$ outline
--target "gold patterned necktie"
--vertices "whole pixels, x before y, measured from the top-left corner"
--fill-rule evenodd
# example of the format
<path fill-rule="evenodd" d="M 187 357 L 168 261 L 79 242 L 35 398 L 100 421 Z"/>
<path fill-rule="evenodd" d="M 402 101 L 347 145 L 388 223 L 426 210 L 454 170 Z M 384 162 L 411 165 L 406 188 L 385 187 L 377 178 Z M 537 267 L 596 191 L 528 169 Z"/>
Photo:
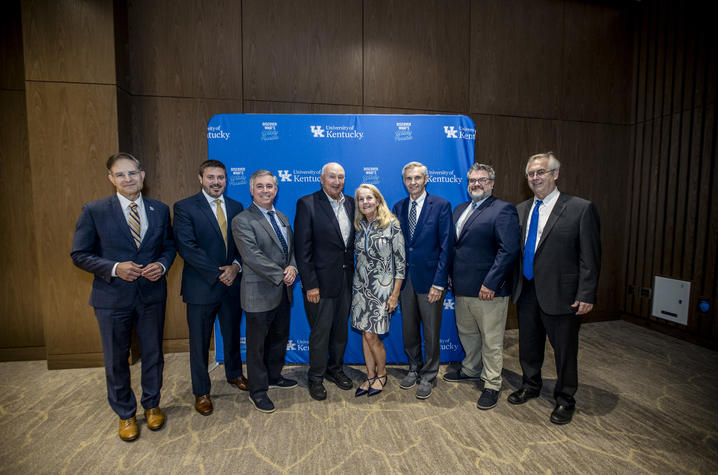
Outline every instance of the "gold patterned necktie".
<path fill-rule="evenodd" d="M 217 219 L 219 226 L 225 245 L 225 249 L 227 249 L 227 223 L 225 215 L 221 205 L 221 199 L 215 199 L 214 202 L 217 206 Z"/>
<path fill-rule="evenodd" d="M 132 201 L 129 206 L 130 210 L 129 217 L 129 225 L 132 237 L 137 247 L 139 248 L 141 244 L 141 232 L 140 219 L 138 211 L 138 205 Z"/>

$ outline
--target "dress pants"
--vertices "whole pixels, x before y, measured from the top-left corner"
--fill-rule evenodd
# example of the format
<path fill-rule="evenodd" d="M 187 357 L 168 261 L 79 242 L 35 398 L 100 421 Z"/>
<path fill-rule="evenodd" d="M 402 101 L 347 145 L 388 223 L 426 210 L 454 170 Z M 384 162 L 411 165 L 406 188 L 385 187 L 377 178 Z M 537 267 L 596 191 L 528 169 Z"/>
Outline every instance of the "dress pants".
<path fill-rule="evenodd" d="M 547 335 L 554 350 L 557 379 L 554 391 L 554 397 L 557 404 L 571 407 L 575 405 L 574 395 L 578 385 L 577 366 L 578 344 L 578 336 L 582 318 L 574 314 L 550 315 L 542 311 L 537 300 L 534 282 L 524 278 L 520 297 L 517 302 L 517 308 L 519 331 L 519 358 L 523 373 L 523 385 L 532 389 L 540 390 L 542 386 L 541 370 L 544 358 L 545 340 Z"/>
<path fill-rule="evenodd" d="M 164 362 L 162 346 L 166 302 L 164 300 L 153 304 L 144 304 L 136 297 L 134 303 L 127 308 L 119 309 L 95 308 L 95 314 L 98 321 L 103 349 L 108 397 L 109 404 L 121 419 L 129 419 L 135 415 L 137 408 L 137 402 L 131 386 L 130 370 L 128 361 L 131 343 L 132 326 L 135 325 L 135 331 L 141 350 L 141 377 L 142 393 L 141 404 L 146 410 L 159 406 Z"/>
<path fill-rule="evenodd" d="M 189 331 L 190 357 L 190 364 L 193 395 L 200 396 L 210 393 L 211 384 L 208 372 L 208 357 L 210 342 L 214 327 L 215 317 L 218 315 L 224 350 L 224 362 L 226 378 L 230 380 L 242 376 L 242 363 L 240 347 L 240 327 L 242 310 L 239 299 L 233 300 L 226 296 L 222 301 L 212 304 L 187 304 L 187 319 Z"/>
<path fill-rule="evenodd" d="M 246 320 L 247 372 L 249 384 L 249 391 L 252 396 L 265 394 L 270 382 L 275 382 L 280 379 L 285 360 L 286 349 L 289 335 L 290 323 L 290 306 L 287 294 L 287 288 L 284 286 L 280 306 L 265 312 L 245 312 Z"/>
<path fill-rule="evenodd" d="M 500 391 L 502 385 L 503 347 L 509 297 L 495 297 L 491 300 L 481 300 L 477 297 L 455 296 L 455 307 L 456 321 L 458 333 L 465 355 L 461 368 L 466 375 L 474 377 L 480 376 L 484 383 L 484 388 Z"/>
<path fill-rule="evenodd" d="M 405 352 L 409 362 L 409 370 L 418 372 L 422 380 L 433 381 L 437 376 L 440 360 L 440 333 L 445 292 L 438 301 L 431 304 L 427 301 L 428 293 L 421 294 L 416 293 L 410 277 L 407 277 L 404 288 L 400 294 L 403 339 Z M 425 358 L 422 358 L 421 329 L 422 325 Z"/>
<path fill-rule="evenodd" d="M 308 374 L 308 380 L 321 382 L 326 372 L 333 374 L 343 369 L 343 359 L 346 347 L 348 335 L 348 322 L 351 303 L 351 280 L 347 271 L 344 272 L 344 284 L 338 296 L 331 298 L 320 295 L 320 301 L 316 304 L 308 301 L 305 293 L 304 298 L 304 306 L 310 328 L 309 345 L 309 357 L 310 363 Z"/>

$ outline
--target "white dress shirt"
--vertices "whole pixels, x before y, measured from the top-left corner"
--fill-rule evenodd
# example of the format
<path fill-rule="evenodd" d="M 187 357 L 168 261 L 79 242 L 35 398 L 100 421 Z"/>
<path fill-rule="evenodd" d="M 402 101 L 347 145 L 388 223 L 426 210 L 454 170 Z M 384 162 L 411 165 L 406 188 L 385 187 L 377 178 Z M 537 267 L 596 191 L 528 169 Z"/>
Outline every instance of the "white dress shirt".
<path fill-rule="evenodd" d="M 555 189 L 542 200 L 542 204 L 539 209 L 539 213 L 537 233 L 534 251 L 538 247 L 542 234 L 543 230 L 554 207 L 560 194 L 558 188 L 553 188 Z M 524 238 L 524 243 L 525 245 L 528 235 L 528 230 L 530 226 L 530 220 L 538 198 L 534 197 L 533 203 L 529 211 Z"/>

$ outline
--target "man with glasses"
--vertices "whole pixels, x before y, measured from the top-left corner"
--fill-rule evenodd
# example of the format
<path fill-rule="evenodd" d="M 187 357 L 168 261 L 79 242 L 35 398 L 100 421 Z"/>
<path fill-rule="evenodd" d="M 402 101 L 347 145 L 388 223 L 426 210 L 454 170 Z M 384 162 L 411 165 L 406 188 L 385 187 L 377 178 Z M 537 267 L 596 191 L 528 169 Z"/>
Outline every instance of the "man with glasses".
<path fill-rule="evenodd" d="M 73 262 L 77 267 L 94 274 L 90 303 L 98 321 L 103 349 L 109 404 L 119 417 L 119 437 L 125 441 L 133 441 L 140 435 L 135 416 L 137 404 L 131 385 L 128 359 L 133 325 L 142 353 L 142 405 L 149 430 L 160 430 L 164 424 L 165 418 L 159 407 L 164 362 L 162 346 L 166 298 L 166 274 L 175 259 L 175 248 L 167 204 L 141 196 L 145 174 L 138 159 L 127 153 L 117 153 L 107 160 L 108 179 L 116 188 L 116 194 L 84 205 L 76 227 L 71 254 Z"/>
<path fill-rule="evenodd" d="M 523 256 L 517 267 L 519 272 L 514 284 L 513 298 L 517 305 L 519 332 L 519 358 L 523 373 L 522 386 L 508 397 L 510 404 L 519 405 L 539 396 L 542 386 L 541 370 L 544 358 L 545 341 L 547 335 L 554 350 L 557 376 L 554 392 L 555 406 L 549 421 L 555 424 L 566 424 L 571 421 L 575 410 L 575 394 L 578 382 L 577 371 L 578 336 L 582 316 L 590 312 L 595 304 L 601 257 L 599 218 L 594 205 L 589 201 L 559 192 L 555 182 L 559 176 L 560 163 L 552 152 L 530 156 L 525 169 L 529 187 L 535 196 L 517 206 L 521 228 Z"/>
<path fill-rule="evenodd" d="M 484 386 L 477 403 L 478 409 L 487 410 L 495 407 L 498 401 L 502 383 L 501 375 L 503 364 L 503 340 L 507 314 L 509 296 L 512 288 L 512 274 L 520 249 L 520 235 L 516 207 L 493 196 L 495 173 L 491 165 L 475 164 L 468 171 L 468 190 L 471 200 L 456 207 L 453 216 L 456 240 L 452 275 L 457 329 L 466 356 L 457 370 L 445 373 L 444 378 L 448 382 L 483 381 Z"/>

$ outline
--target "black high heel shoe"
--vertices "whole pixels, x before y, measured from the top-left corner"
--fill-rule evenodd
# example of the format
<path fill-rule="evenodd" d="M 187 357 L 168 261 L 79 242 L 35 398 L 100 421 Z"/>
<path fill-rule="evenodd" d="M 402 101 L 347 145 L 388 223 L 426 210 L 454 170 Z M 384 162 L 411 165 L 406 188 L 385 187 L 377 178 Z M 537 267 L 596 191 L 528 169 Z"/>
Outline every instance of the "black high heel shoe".
<path fill-rule="evenodd" d="M 384 386 L 388 383 L 388 379 L 386 374 L 383 376 L 378 376 L 372 379 L 377 380 L 378 380 L 381 385 L 381 389 L 376 389 L 371 386 L 371 382 L 367 392 L 369 397 L 376 395 L 382 392 Z"/>
<path fill-rule="evenodd" d="M 355 393 L 355 397 L 363 396 L 364 395 L 370 392 L 371 388 L 371 385 L 376 378 L 377 377 L 371 378 L 367 377 L 366 381 L 368 385 L 367 389 L 363 389 L 360 385 L 357 389 Z"/>

